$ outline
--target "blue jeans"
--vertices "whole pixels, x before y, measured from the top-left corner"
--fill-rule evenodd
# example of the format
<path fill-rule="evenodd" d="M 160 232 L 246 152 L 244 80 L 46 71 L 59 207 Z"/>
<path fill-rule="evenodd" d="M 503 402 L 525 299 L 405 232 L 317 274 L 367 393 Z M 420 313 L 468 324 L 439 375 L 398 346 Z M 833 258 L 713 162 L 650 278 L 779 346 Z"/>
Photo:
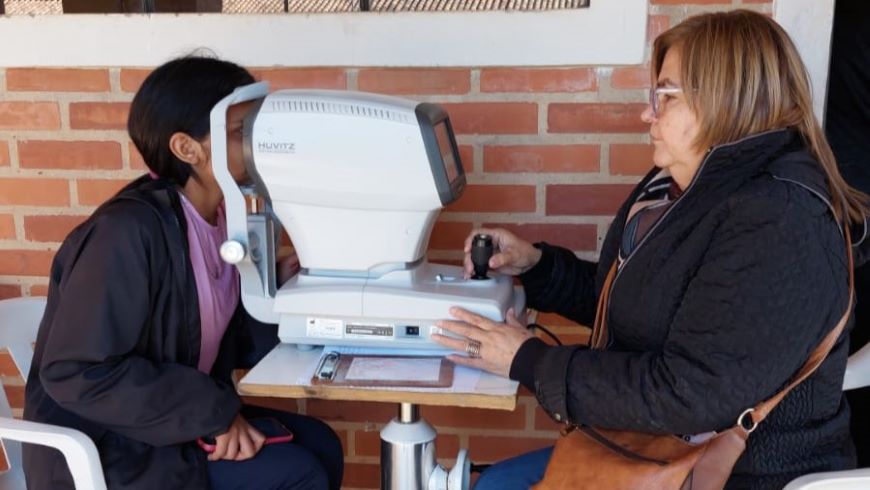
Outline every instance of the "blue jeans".
<path fill-rule="evenodd" d="M 495 464 L 483 472 L 474 486 L 474 490 L 526 490 L 543 478 L 545 470 L 554 448 L 549 447 L 524 454 Z"/>
<path fill-rule="evenodd" d="M 340 441 L 330 427 L 315 418 L 252 406 L 243 406 L 242 413 L 246 419 L 265 417 L 275 418 L 294 434 L 293 442 L 265 445 L 253 459 L 242 461 L 223 461 L 207 462 L 212 490 L 240 490 L 244 489 L 269 490 L 336 490 L 340 489 L 343 472 L 343 451 Z"/>

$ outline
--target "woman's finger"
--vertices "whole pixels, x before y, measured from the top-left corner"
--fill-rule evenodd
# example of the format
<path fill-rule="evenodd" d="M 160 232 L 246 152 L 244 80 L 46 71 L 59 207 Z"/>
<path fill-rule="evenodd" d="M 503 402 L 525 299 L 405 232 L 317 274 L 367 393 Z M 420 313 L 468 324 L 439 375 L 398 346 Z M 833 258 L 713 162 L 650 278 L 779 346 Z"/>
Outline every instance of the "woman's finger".
<path fill-rule="evenodd" d="M 444 346 L 455 350 L 464 352 L 469 341 L 467 340 L 450 337 L 439 334 L 432 334 L 430 337 L 432 340 Z"/>
<path fill-rule="evenodd" d="M 459 307 L 451 307 L 449 313 L 456 319 L 484 330 L 489 330 L 495 327 L 496 324 L 492 320 Z"/>
<path fill-rule="evenodd" d="M 453 320 L 439 320 L 434 324 L 438 327 L 461 336 L 472 339 L 478 339 L 485 331 L 478 327 L 461 321 Z"/>

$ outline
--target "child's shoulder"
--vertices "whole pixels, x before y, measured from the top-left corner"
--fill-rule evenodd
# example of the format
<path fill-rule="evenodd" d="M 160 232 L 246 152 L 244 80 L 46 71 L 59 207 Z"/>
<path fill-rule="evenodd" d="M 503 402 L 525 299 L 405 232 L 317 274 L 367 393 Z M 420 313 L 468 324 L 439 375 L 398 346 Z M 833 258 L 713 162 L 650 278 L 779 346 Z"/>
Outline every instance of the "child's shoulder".
<path fill-rule="evenodd" d="M 84 222 L 71 232 L 67 239 L 73 241 L 92 235 L 113 236 L 123 235 L 132 236 L 158 236 L 163 235 L 167 226 L 174 226 L 176 218 L 171 202 L 171 189 L 145 186 L 136 186 L 134 181 L 104 203 Z"/>

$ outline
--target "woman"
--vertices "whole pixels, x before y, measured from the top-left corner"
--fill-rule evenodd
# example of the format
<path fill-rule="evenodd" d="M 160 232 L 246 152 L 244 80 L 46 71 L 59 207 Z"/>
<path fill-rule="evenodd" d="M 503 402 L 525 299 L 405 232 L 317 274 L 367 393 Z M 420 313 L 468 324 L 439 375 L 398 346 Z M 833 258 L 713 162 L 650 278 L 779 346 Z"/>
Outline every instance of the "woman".
<path fill-rule="evenodd" d="M 475 230 L 491 233 L 500 250 L 489 262 L 496 271 L 520 276 L 532 308 L 559 313 L 584 324 L 592 324 L 604 277 L 615 261 L 619 268 L 611 290 L 608 313 L 610 335 L 606 351 L 592 351 L 580 346 L 552 347 L 535 338 L 510 315 L 506 326 L 460 310 L 451 312 L 459 321 L 444 321 L 440 326 L 469 340 L 438 337 L 444 346 L 475 353 L 467 344 L 479 342 L 479 359 L 453 355 L 454 360 L 513 378 L 535 393 L 540 405 L 557 421 L 651 433 L 684 435 L 696 441 L 734 425 L 742 411 L 779 391 L 841 317 L 849 300 L 845 242 L 837 223 L 860 224 L 865 197 L 845 185 L 812 111 L 809 85 L 800 58 L 785 32 L 769 18 L 746 10 L 696 16 L 662 34 L 654 43 L 650 104 L 641 116 L 650 127 L 655 167 L 637 186 L 620 209 L 605 239 L 598 264 L 578 259 L 570 251 L 543 243 L 530 245 L 504 230 Z M 747 449 L 734 469 L 728 488 L 779 488 L 802 473 L 852 468 L 854 456 L 849 434 L 849 411 L 841 390 L 848 347 L 845 335 L 816 373 L 790 393 L 749 438 Z M 481 476 L 476 489 L 526 488 L 541 478 L 552 449 L 543 449 L 494 466 Z"/>
<path fill-rule="evenodd" d="M 25 419 L 76 428 L 95 440 L 109 488 L 142 489 L 320 489 L 341 487 L 343 449 L 330 427 L 311 418 L 242 405 L 229 376 L 234 366 L 250 365 L 277 343 L 276 328 L 253 324 L 240 305 L 238 271 L 221 260 L 217 249 L 226 238 L 223 197 L 212 171 L 209 114 L 214 105 L 238 87 L 255 82 L 249 72 L 232 63 L 205 57 L 184 57 L 162 65 L 148 76 L 132 102 L 128 125 L 130 135 L 152 173 L 129 184 L 66 238 L 52 265 L 47 308 L 38 333 L 33 363 L 26 389 Z M 29 489 L 74 488 L 61 454 L 43 447 L 25 445 L 24 464 Z M 242 153 L 242 124 L 251 103 L 230 107 L 226 123 L 230 172 L 239 183 L 247 179 Z M 265 436 L 247 421 L 261 416 L 276 419 L 294 434 L 294 442 L 264 445 Z M 283 267 L 284 276 L 294 273 L 292 260 Z"/>

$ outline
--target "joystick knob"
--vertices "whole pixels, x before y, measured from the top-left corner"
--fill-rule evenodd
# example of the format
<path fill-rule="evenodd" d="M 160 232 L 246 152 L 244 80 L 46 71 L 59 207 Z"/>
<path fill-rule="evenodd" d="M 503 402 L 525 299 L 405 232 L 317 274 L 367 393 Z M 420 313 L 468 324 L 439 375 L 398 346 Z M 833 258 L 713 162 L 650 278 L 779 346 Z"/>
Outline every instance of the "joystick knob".
<path fill-rule="evenodd" d="M 473 237 L 471 251 L 471 258 L 474 269 L 473 279 L 477 280 L 488 279 L 487 274 L 489 267 L 489 260 L 493 254 L 493 247 L 492 236 L 485 234 L 478 234 Z"/>

